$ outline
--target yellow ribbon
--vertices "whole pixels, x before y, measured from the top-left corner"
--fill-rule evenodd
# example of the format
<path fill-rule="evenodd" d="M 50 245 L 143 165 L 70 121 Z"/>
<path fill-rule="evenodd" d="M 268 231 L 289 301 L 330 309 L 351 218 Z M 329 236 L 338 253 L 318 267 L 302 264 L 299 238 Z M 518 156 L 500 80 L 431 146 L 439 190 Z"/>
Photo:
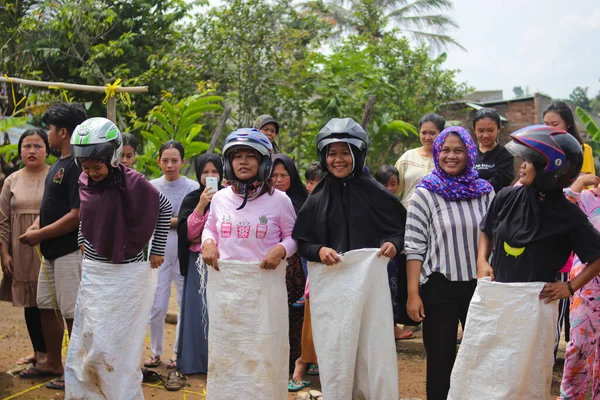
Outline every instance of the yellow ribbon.
<path fill-rule="evenodd" d="M 25 95 L 19 102 L 16 101 L 16 97 L 13 83 L 13 79 L 11 78 L 5 73 L 4 76 L 8 81 L 11 85 L 11 89 L 13 102 L 14 107 L 13 110 L 13 115 L 16 113 L 17 109 L 17 107 L 26 99 Z"/>
<path fill-rule="evenodd" d="M 103 105 L 107 104 L 108 100 L 116 95 L 117 89 L 121 87 L 120 83 L 123 81 L 119 78 L 113 83 L 107 83 L 105 91 L 106 95 L 103 101 Z M 127 106 L 131 106 L 131 100 L 129 94 L 126 92 L 118 92 L 121 99 Z"/>

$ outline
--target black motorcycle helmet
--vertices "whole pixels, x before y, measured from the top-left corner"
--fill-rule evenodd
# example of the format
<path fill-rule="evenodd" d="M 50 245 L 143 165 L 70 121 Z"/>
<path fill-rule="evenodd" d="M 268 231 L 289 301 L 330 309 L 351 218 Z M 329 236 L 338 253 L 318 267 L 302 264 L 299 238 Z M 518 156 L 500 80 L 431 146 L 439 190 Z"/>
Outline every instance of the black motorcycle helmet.
<path fill-rule="evenodd" d="M 513 140 L 504 147 L 512 154 L 530 162 L 535 166 L 536 174 L 533 184 L 537 186 L 542 193 L 559 190 L 569 186 L 579 175 L 583 162 L 583 149 L 577 140 L 567 132 L 545 125 L 534 125 L 519 130 L 511 134 Z"/>
<path fill-rule="evenodd" d="M 349 143 L 354 159 L 354 163 L 352 173 L 359 172 L 363 170 L 369 143 L 369 139 L 364 129 L 351 118 L 332 118 L 320 131 L 314 141 L 316 145 L 320 163 L 324 171 L 328 170 L 326 161 L 328 145 L 339 142 Z"/>

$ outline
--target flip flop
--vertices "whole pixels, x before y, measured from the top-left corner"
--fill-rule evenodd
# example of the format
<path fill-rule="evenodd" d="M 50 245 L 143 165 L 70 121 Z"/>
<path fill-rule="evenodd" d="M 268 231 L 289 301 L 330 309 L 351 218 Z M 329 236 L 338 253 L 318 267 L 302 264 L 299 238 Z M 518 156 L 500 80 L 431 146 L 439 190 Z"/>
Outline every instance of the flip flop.
<path fill-rule="evenodd" d="M 65 387 L 64 378 L 59 378 L 46 383 L 44 386 L 49 389 L 58 390 L 65 390 Z"/>
<path fill-rule="evenodd" d="M 50 378 L 61 377 L 63 373 L 57 373 L 41 371 L 38 367 L 32 367 L 30 368 L 25 370 L 19 373 L 19 377 L 23 379 L 41 378 L 45 378 L 52 377 Z M 30 372 L 33 371 L 33 373 Z"/>
<path fill-rule="evenodd" d="M 177 360 L 171 358 L 168 363 L 166 368 L 169 369 L 176 369 L 177 364 Z"/>
<path fill-rule="evenodd" d="M 319 375 L 319 369 L 318 365 L 314 364 L 310 364 L 306 373 L 309 375 L 314 376 Z"/>
<path fill-rule="evenodd" d="M 155 368 L 159 366 L 161 362 L 160 356 L 151 356 L 149 361 L 144 362 L 143 366 L 147 368 Z"/>
<path fill-rule="evenodd" d="M 307 387 L 311 386 L 312 382 L 308 381 L 301 381 L 298 383 L 296 383 L 292 380 L 290 380 L 288 384 L 288 392 L 295 392 L 299 391 L 304 388 Z"/>

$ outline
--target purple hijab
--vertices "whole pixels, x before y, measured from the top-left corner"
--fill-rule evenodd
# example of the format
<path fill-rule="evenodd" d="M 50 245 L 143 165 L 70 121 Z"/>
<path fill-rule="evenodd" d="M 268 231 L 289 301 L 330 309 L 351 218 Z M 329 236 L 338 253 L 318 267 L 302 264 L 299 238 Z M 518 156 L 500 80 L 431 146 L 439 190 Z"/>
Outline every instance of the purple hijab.
<path fill-rule="evenodd" d="M 117 168 L 110 168 L 110 174 L 101 182 L 93 182 L 85 173 L 81 173 L 79 181 L 81 233 L 93 246 L 97 254 L 114 262 L 120 263 L 137 255 L 148 243 L 153 233 L 158 219 L 159 209 L 159 193 L 141 173 L 121 165 Z"/>
<path fill-rule="evenodd" d="M 436 138 L 432 148 L 435 167 L 432 173 L 425 176 L 416 187 L 422 187 L 441 196 L 446 200 L 451 201 L 457 201 L 478 198 L 493 191 L 492 185 L 485 180 L 479 178 L 478 172 L 473 169 L 477 159 L 477 148 L 470 134 L 466 129 L 456 126 L 445 128 Z M 443 171 L 439 165 L 439 157 L 444 143 L 449 134 L 453 133 L 459 135 L 466 147 L 468 155 L 468 164 L 462 174 L 456 176 L 452 176 Z"/>

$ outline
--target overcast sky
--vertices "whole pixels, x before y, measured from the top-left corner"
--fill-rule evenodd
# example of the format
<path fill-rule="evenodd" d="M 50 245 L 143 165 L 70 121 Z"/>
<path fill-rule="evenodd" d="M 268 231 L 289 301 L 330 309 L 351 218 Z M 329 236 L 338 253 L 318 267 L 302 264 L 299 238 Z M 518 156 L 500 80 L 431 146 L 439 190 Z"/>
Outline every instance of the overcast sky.
<path fill-rule="evenodd" d="M 536 90 L 557 98 L 566 98 L 575 86 L 589 87 L 589 97 L 595 96 L 600 89 L 600 0 L 454 0 L 454 8 L 451 14 L 460 27 L 450 34 L 466 48 L 467 52 L 456 49 L 448 50 L 447 68 L 461 69 L 460 78 L 480 90 L 502 89 L 505 100 L 513 97 L 512 87 L 517 86 L 528 87 L 532 95 Z"/>

